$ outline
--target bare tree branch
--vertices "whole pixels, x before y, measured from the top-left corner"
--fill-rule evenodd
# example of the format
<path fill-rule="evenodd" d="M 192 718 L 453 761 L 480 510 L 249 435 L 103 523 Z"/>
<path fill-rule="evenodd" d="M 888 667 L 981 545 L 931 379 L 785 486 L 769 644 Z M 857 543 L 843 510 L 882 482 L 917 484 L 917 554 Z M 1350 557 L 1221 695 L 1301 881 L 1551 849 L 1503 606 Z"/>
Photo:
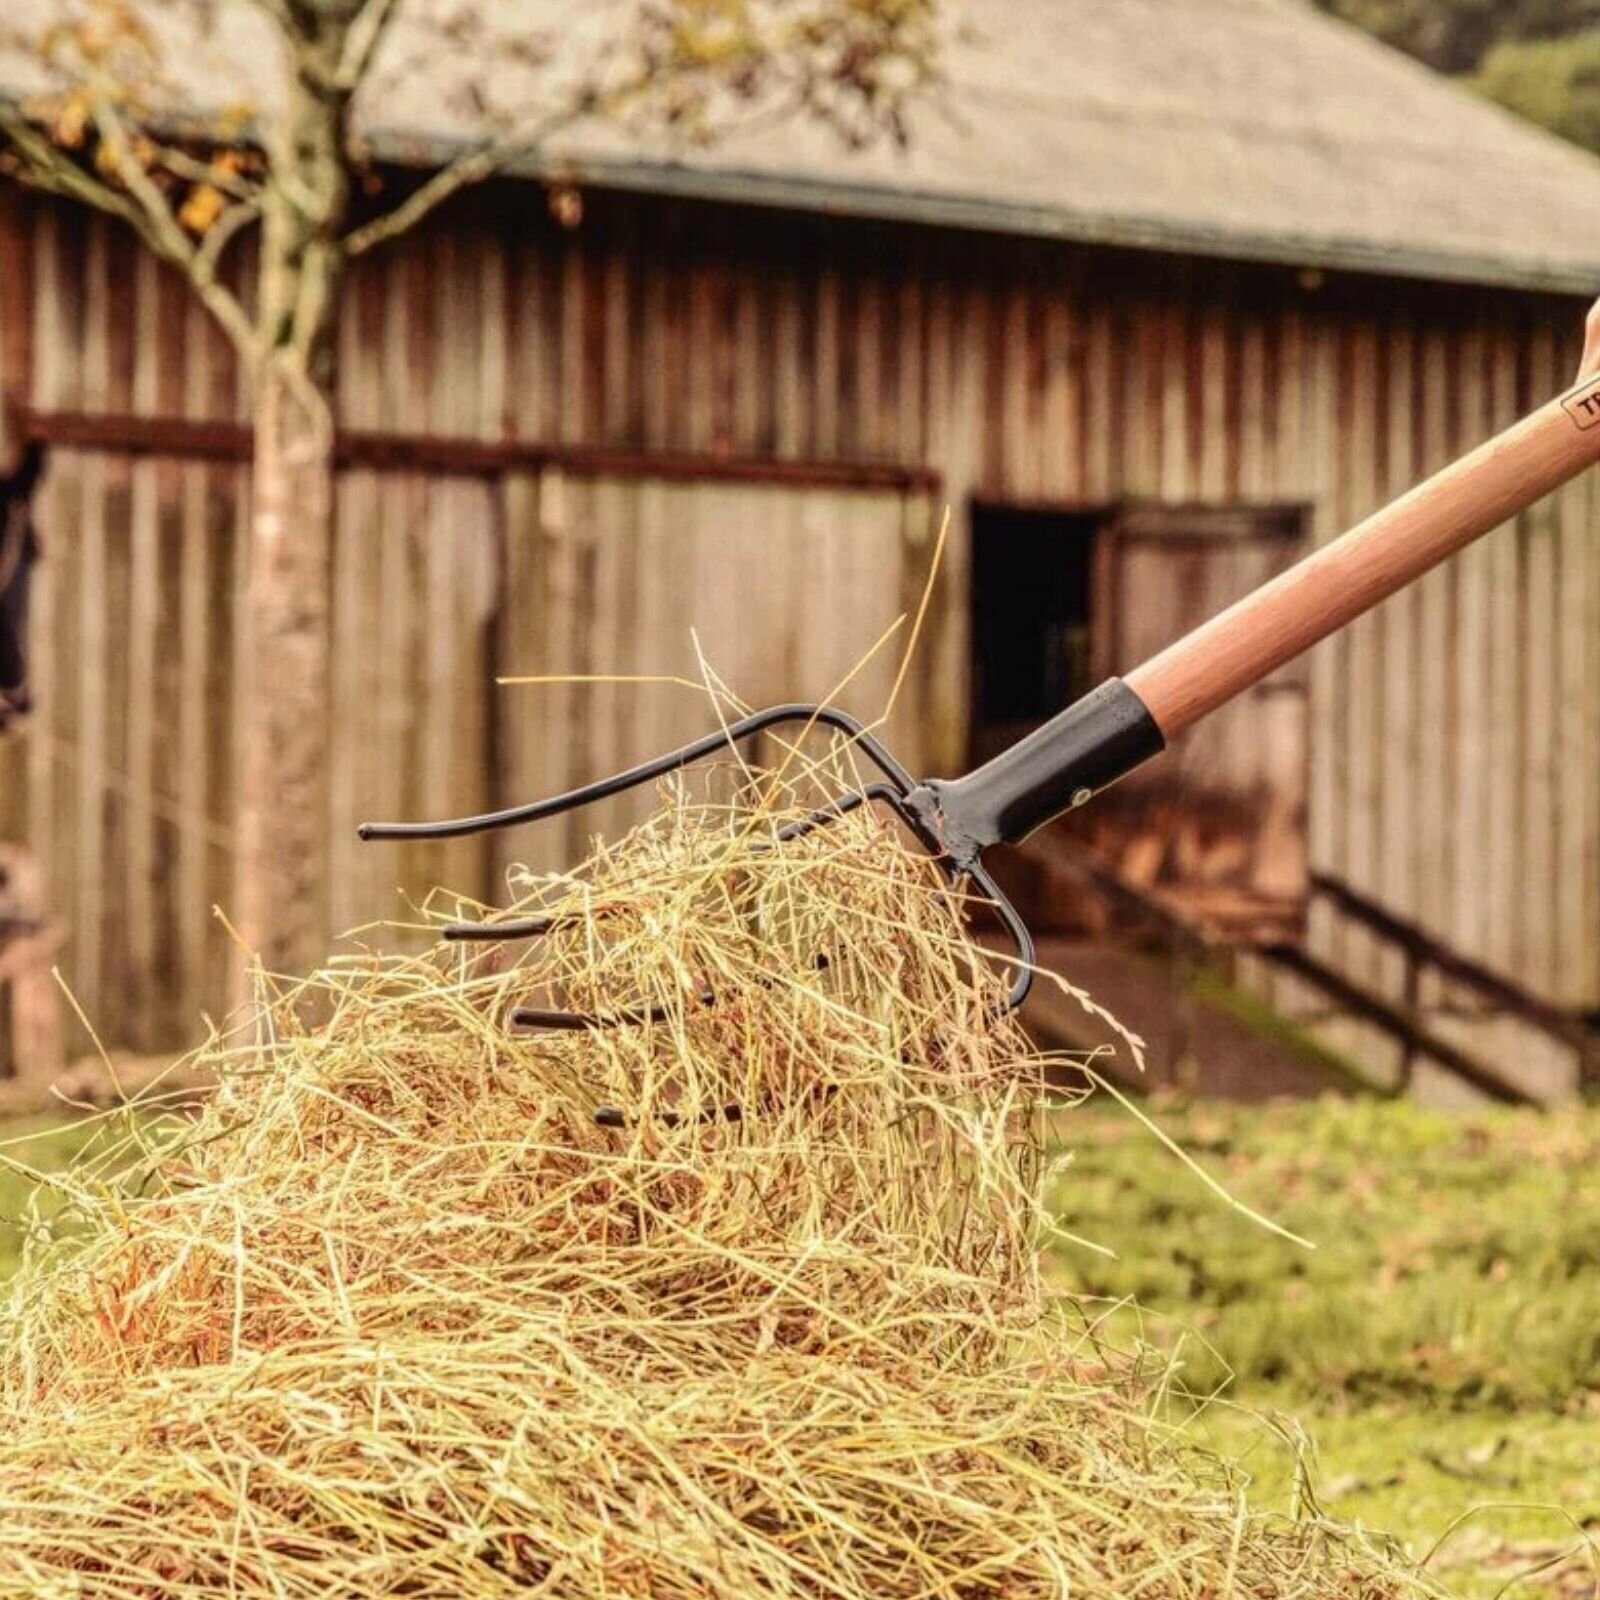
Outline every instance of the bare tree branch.
<path fill-rule="evenodd" d="M 22 176 L 33 185 L 91 207 L 126 223 L 156 255 L 183 270 L 201 301 L 224 330 L 248 367 L 255 367 L 257 356 L 256 340 L 248 314 L 232 292 L 217 279 L 216 271 L 222 248 L 249 217 L 240 217 L 207 253 L 192 247 L 173 223 L 182 250 L 175 254 L 169 236 L 154 226 L 145 208 L 124 192 L 91 176 L 9 107 L 0 107 L 0 127 L 23 158 Z M 254 212 L 255 207 L 242 204 L 234 210 Z"/>
<path fill-rule="evenodd" d="M 198 158 L 172 146 L 161 146 L 154 160 L 166 170 L 192 184 L 209 186 L 240 201 L 250 200 L 260 192 L 261 186 L 237 171 L 226 169 L 213 162 Z"/>
<path fill-rule="evenodd" d="M 197 286 L 215 282 L 221 259 L 228 246 L 243 229 L 259 219 L 262 207 L 258 199 L 252 197 L 237 203 L 221 213 L 202 237 L 195 251 L 190 275 Z"/>
<path fill-rule="evenodd" d="M 354 92 L 365 79 L 375 54 L 398 8 L 399 0 L 368 0 L 351 26 L 336 74 L 338 85 L 348 92 Z"/>
<path fill-rule="evenodd" d="M 257 360 L 257 338 L 249 315 L 231 291 L 217 279 L 213 271 L 197 271 L 198 250 L 178 222 L 157 185 L 132 150 L 119 114 L 108 101 L 93 101 L 90 114 L 113 164 L 115 174 L 127 191 L 143 220 L 135 225 L 157 253 L 186 272 L 202 302 L 228 334 L 244 360 L 253 367 Z"/>
<path fill-rule="evenodd" d="M 35 186 L 88 205 L 119 218 L 138 228 L 141 222 L 136 209 L 123 193 L 96 178 L 77 163 L 51 139 L 42 133 L 11 103 L 0 98 L 0 129 L 22 159 L 21 176 Z"/>
<path fill-rule="evenodd" d="M 22 158 L 21 176 L 35 186 L 86 205 L 128 224 L 155 253 L 184 272 L 202 302 L 225 331 L 249 367 L 256 364 L 256 339 L 248 314 L 233 293 L 216 278 L 220 258 L 228 243 L 260 212 L 255 202 L 241 202 L 222 215 L 196 248 L 167 213 L 170 230 L 157 227 L 147 208 L 122 190 L 95 178 L 13 107 L 0 102 L 0 129 Z"/>
<path fill-rule="evenodd" d="M 584 111 L 568 107 L 543 118 L 533 124 L 478 145 L 455 157 L 391 210 L 351 230 L 344 242 L 345 254 L 352 259 L 412 229 L 455 194 L 495 175 L 515 160 L 536 150 L 550 135 L 577 120 Z"/>

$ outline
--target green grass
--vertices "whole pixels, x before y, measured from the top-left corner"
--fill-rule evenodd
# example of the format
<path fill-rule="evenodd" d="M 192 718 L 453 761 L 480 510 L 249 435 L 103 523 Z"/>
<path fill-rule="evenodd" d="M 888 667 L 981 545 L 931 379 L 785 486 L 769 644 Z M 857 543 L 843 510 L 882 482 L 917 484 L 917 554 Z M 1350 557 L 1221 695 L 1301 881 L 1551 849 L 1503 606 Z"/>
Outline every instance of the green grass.
<path fill-rule="evenodd" d="M 1319 1412 L 1306 1396 L 1281 1389 L 1240 1392 L 1240 1400 L 1262 1408 L 1264 1420 L 1241 1409 L 1216 1408 L 1196 1424 L 1204 1442 L 1241 1463 L 1251 1480 L 1253 1501 L 1262 1509 L 1290 1511 L 1298 1488 L 1297 1451 L 1273 1429 L 1302 1430 L 1314 1449 L 1304 1469 L 1317 1504 L 1330 1516 L 1390 1535 L 1456 1593 L 1474 1600 L 1491 1600 L 1507 1582 L 1552 1557 L 1565 1557 L 1558 1572 L 1521 1581 L 1511 1594 L 1575 1597 L 1600 1595 L 1600 1551 L 1590 1545 L 1600 1534 L 1600 1417 L 1536 1413 L 1506 1416 L 1396 1404 L 1355 1411 Z"/>
<path fill-rule="evenodd" d="M 0 1281 L 12 1273 L 20 1258 L 32 1216 L 48 1217 L 54 1210 L 50 1191 L 28 1178 L 19 1168 L 48 1173 L 62 1170 L 95 1139 L 103 1137 L 104 1118 L 89 1124 L 62 1121 L 60 1117 L 42 1116 L 0 1124 Z"/>
<path fill-rule="evenodd" d="M 1126 1111 L 1085 1109 L 1061 1116 L 1057 1131 L 1071 1158 L 1052 1190 L 1063 1227 L 1118 1253 L 1114 1261 L 1072 1244 L 1056 1248 L 1052 1265 L 1062 1283 L 1107 1298 L 1109 1326 L 1174 1350 L 1191 1393 L 1226 1393 L 1196 1424 L 1220 1447 L 1243 1458 L 1265 1503 L 1286 1506 L 1296 1489 L 1296 1428 L 1312 1438 L 1311 1488 L 1329 1513 L 1392 1532 L 1419 1554 L 1459 1516 L 1483 1508 L 1450 1538 L 1436 1564 L 1464 1594 L 1492 1595 L 1523 1567 L 1583 1541 L 1575 1525 L 1589 1523 L 1600 1537 L 1600 1112 L 1498 1112 L 1451 1118 L 1397 1102 L 1328 1100 L 1317 1104 L 1156 1109 L 1155 1120 L 1236 1198 L 1316 1243 L 1310 1251 L 1274 1236 L 1218 1199 Z M 1600 1594 L 1592 1579 L 1569 1569 L 1542 1589 L 1535 1579 L 1511 1593 Z"/>

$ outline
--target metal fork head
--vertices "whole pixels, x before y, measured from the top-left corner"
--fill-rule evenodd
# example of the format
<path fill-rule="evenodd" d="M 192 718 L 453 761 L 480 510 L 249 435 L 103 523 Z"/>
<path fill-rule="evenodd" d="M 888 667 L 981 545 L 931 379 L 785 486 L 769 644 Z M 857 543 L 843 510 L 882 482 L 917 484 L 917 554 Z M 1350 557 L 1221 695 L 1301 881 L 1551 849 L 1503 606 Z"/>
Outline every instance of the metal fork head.
<path fill-rule="evenodd" d="M 880 772 L 883 778 L 837 796 L 778 830 L 775 845 L 805 836 L 868 804 L 882 805 L 895 815 L 932 855 L 953 887 L 969 885 L 993 908 L 1014 946 L 1011 956 L 1015 974 L 1009 990 L 996 1009 L 999 1016 L 1019 1008 L 1031 989 L 1036 948 L 1025 922 L 983 864 L 980 849 L 942 839 L 938 798 L 933 788 L 914 779 L 884 745 L 856 719 L 833 707 L 792 702 L 758 711 L 687 744 L 614 775 L 535 802 L 477 816 L 426 823 L 363 823 L 358 832 L 363 841 L 453 838 L 545 820 L 657 780 L 772 728 L 783 726 L 826 727 L 844 735 Z M 596 1014 L 518 1007 L 510 1019 L 518 1025 L 563 1030 L 581 1030 L 636 1025 L 653 1019 L 655 1012 L 625 1004 Z M 444 938 L 459 941 L 498 941 L 540 937 L 578 919 L 574 915 L 553 914 L 485 922 L 455 922 L 443 927 Z M 714 1003 L 714 996 L 703 994 L 702 1003 Z"/>

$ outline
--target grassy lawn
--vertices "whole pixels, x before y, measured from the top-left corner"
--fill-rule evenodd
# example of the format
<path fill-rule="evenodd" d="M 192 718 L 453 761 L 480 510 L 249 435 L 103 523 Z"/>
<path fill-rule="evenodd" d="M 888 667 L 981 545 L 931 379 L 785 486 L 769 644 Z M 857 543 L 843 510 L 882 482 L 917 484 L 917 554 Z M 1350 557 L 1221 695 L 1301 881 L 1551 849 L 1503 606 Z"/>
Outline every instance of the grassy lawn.
<path fill-rule="evenodd" d="M 1192 1424 L 1211 1445 L 1245 1464 L 1261 1504 L 1286 1510 L 1307 1492 L 1331 1515 L 1394 1534 L 1418 1556 L 1463 1518 L 1430 1564 L 1442 1580 L 1473 1600 L 1498 1594 L 1524 1570 L 1583 1548 L 1585 1525 L 1600 1540 L 1600 1111 L 1443 1117 L 1401 1104 L 1335 1101 L 1260 1109 L 1157 1107 L 1159 1124 L 1238 1199 L 1315 1242 L 1312 1251 L 1274 1236 L 1218 1198 L 1129 1114 L 1110 1106 L 1063 1113 L 1057 1131 L 1070 1160 L 1052 1180 L 1062 1226 L 1117 1253 L 1113 1260 L 1071 1243 L 1055 1248 L 1052 1268 L 1064 1284 L 1106 1299 L 1109 1327 L 1176 1351 L 1184 1384 L 1208 1400 Z M 46 1169 L 61 1166 L 85 1140 L 81 1130 L 48 1136 L 39 1122 L 0 1129 L 0 1155 Z M 1600 1568 L 1583 1557 L 1513 1584 L 1512 1596 L 1600 1596 Z M 0 1278 L 14 1266 L 30 1187 L 0 1167 Z"/>
<path fill-rule="evenodd" d="M 91 1128 L 63 1123 L 59 1114 L 0 1123 L 0 1280 L 14 1270 L 21 1253 L 29 1218 L 34 1212 L 47 1217 L 52 1210 L 50 1190 L 29 1180 L 16 1170 L 18 1166 L 44 1173 L 61 1170 L 97 1135 Z"/>
<path fill-rule="evenodd" d="M 1432 1564 L 1465 1595 L 1494 1595 L 1522 1569 L 1584 1543 L 1583 1524 L 1600 1539 L 1600 1113 L 1437 1115 L 1403 1104 L 1332 1101 L 1284 1107 L 1157 1109 L 1159 1124 L 1238 1199 L 1314 1242 L 1313 1251 L 1275 1237 L 1215 1197 L 1125 1111 L 1083 1109 L 1061 1117 L 1058 1131 L 1072 1161 L 1055 1179 L 1054 1198 L 1063 1226 L 1118 1253 L 1114 1261 L 1066 1244 L 1053 1257 L 1062 1282 L 1107 1297 L 1110 1325 L 1176 1351 L 1190 1391 L 1228 1397 L 1205 1408 L 1197 1425 L 1217 1447 L 1243 1459 L 1264 1501 L 1287 1506 L 1306 1467 L 1311 1491 L 1330 1514 L 1395 1533 L 1419 1555 L 1469 1511 Z M 1600 1595 L 1594 1571 L 1574 1566 L 1517 1584 L 1512 1594 Z M 1113 1305 L 1137 1296 L 1140 1314 Z"/>

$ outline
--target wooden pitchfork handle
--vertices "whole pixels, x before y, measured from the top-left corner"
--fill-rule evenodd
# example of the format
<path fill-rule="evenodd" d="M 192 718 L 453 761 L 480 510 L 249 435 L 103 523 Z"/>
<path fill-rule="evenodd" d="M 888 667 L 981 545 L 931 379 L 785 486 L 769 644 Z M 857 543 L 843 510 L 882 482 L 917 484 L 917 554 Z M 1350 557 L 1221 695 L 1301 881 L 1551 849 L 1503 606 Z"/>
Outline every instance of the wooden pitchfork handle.
<path fill-rule="evenodd" d="M 1600 376 L 1588 378 L 1212 618 L 1125 676 L 1167 741 L 1295 657 L 1600 460 Z"/>

